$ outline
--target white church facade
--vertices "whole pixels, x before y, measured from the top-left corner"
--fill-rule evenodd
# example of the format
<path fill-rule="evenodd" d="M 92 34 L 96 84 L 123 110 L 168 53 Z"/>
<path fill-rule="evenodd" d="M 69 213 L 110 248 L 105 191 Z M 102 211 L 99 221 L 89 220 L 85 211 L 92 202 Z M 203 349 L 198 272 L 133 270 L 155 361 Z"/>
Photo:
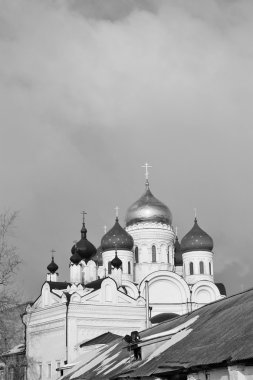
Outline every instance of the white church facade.
<path fill-rule="evenodd" d="M 41 294 L 33 304 L 29 305 L 23 318 L 26 328 L 26 351 L 28 362 L 28 380 L 39 379 L 56 379 L 60 376 L 55 370 L 67 363 L 74 363 L 82 352 L 79 344 L 107 332 L 124 336 L 135 330 L 140 331 L 151 325 L 174 316 L 184 314 L 225 296 L 224 285 L 214 283 L 213 250 L 213 239 L 200 228 L 195 217 L 193 228 L 183 238 L 180 244 L 172 225 L 172 215 L 168 207 L 156 198 L 151 192 L 147 176 L 146 178 L 145 193 L 127 209 L 124 229 L 120 224 L 117 216 L 113 227 L 102 237 L 101 245 L 97 250 L 87 238 L 87 231 L 84 219 L 81 231 L 81 239 L 72 247 L 69 264 L 70 276 L 66 282 L 58 281 L 57 266 L 53 258 L 48 267 L 47 280 L 42 287 Z"/>

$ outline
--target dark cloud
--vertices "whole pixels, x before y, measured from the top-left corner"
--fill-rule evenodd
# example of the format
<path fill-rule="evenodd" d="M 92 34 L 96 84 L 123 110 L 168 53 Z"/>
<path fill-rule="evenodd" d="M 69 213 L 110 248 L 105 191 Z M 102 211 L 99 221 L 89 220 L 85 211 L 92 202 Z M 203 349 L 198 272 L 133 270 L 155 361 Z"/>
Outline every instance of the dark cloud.
<path fill-rule="evenodd" d="M 113 225 L 115 205 L 119 205 L 122 224 L 126 208 L 143 192 L 143 173 L 140 166 L 147 160 L 152 164 L 151 184 L 153 192 L 170 207 L 181 238 L 190 228 L 193 221 L 193 208 L 197 206 L 200 225 L 214 238 L 216 267 L 220 277 L 223 272 L 234 292 L 242 282 L 238 276 L 234 276 L 232 263 L 240 263 L 240 268 L 247 269 L 252 263 L 252 234 L 251 229 L 253 184 L 250 168 L 252 157 L 252 140 L 253 50 L 251 39 L 253 24 L 253 3 L 249 1 L 119 1 L 93 1 L 77 2 L 49 1 L 45 2 L 24 0 L 12 1 L 2 0 L 0 29 L 0 113 L 1 133 L 0 145 L 1 189 L 2 206 L 20 210 L 21 219 L 17 241 L 27 270 L 20 275 L 28 295 L 36 295 L 45 276 L 51 248 L 57 249 L 56 258 L 63 279 L 68 277 L 68 260 L 73 240 L 79 238 L 80 210 L 87 209 L 88 238 L 98 245 L 105 225 Z"/>

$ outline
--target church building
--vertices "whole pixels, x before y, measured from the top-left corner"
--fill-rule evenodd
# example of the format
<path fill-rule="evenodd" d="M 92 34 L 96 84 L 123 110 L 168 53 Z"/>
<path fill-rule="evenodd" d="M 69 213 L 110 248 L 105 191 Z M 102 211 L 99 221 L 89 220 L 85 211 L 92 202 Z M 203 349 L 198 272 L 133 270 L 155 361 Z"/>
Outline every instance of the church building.
<path fill-rule="evenodd" d="M 214 283 L 213 248 L 213 240 L 200 226 L 196 217 L 191 229 L 182 239 L 180 243 L 172 224 L 172 214 L 168 207 L 154 196 L 150 189 L 146 164 L 146 177 L 145 190 L 142 196 L 127 209 L 124 228 L 120 222 L 117 213 L 114 225 L 102 238 L 98 249 L 88 240 L 86 224 L 84 217 L 81 229 L 81 238 L 71 249 L 69 264 L 69 279 L 63 282 L 58 281 L 58 267 L 53 258 L 48 268 L 47 280 L 42 287 L 41 293 L 35 302 L 27 307 L 23 320 L 26 326 L 26 352 L 28 364 L 28 380 L 39 379 L 56 379 L 60 376 L 56 369 L 75 362 L 82 352 L 81 343 L 108 332 L 122 336 L 134 331 L 140 331 L 161 321 L 190 312 L 208 303 L 222 298 L 226 295 L 224 285 Z"/>

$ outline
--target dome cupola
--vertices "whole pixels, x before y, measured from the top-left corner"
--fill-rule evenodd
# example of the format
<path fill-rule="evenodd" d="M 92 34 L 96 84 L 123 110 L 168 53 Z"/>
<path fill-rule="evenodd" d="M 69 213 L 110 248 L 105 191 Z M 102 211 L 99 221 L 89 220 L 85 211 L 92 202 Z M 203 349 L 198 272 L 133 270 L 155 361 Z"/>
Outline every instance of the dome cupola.
<path fill-rule="evenodd" d="M 70 260 L 73 262 L 73 258 L 77 263 L 78 257 L 78 256 L 87 263 L 93 256 L 95 256 L 97 250 L 93 244 L 87 240 L 87 229 L 86 229 L 84 220 L 83 218 L 83 223 L 81 231 L 81 239 L 73 246 L 71 250 L 72 256 Z"/>
<path fill-rule="evenodd" d="M 126 250 L 131 251 L 133 248 L 134 242 L 132 236 L 119 224 L 118 217 L 116 217 L 115 223 L 113 227 L 102 237 L 101 243 L 101 247 L 103 252 L 106 251 L 113 250 L 117 247 L 117 250 Z"/>
<path fill-rule="evenodd" d="M 212 251 L 213 247 L 213 239 L 204 231 L 200 228 L 197 222 L 197 220 L 195 217 L 194 224 L 194 225 L 190 231 L 182 238 L 181 243 L 181 249 L 182 253 L 183 253 L 191 251 Z"/>
<path fill-rule="evenodd" d="M 114 258 L 111 262 L 111 264 L 114 268 L 119 269 L 121 266 L 122 268 L 122 263 L 121 259 L 117 256 L 117 251 L 115 252 L 115 256 Z"/>
<path fill-rule="evenodd" d="M 58 266 L 54 261 L 54 256 L 52 256 L 52 258 L 51 262 L 47 267 L 48 271 L 52 274 L 55 274 L 59 267 Z"/>
<path fill-rule="evenodd" d="M 71 258 L 70 256 L 70 261 L 74 264 L 76 265 L 79 264 L 82 259 L 78 252 L 78 248 L 77 250 L 76 245 L 74 245 L 71 250 L 72 254 Z"/>
<path fill-rule="evenodd" d="M 174 255 L 175 253 L 174 258 L 175 266 L 181 266 L 183 265 L 183 261 L 181 248 L 178 238 L 178 236 L 177 235 L 175 240 L 174 247 Z"/>
<path fill-rule="evenodd" d="M 172 222 L 172 216 L 171 212 L 168 207 L 159 200 L 151 193 L 148 180 L 146 180 L 146 189 L 144 194 L 134 203 L 128 208 L 126 215 L 126 226 L 128 226 L 139 223 L 152 222 L 161 223 L 166 224 L 171 226 Z"/>

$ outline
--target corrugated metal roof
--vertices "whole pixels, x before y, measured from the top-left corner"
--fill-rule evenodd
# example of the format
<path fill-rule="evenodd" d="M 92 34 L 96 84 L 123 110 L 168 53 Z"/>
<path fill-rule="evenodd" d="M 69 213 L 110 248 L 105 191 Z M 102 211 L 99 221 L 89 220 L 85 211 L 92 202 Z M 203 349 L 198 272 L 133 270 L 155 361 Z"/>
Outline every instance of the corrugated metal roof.
<path fill-rule="evenodd" d="M 84 379 L 88 380 L 95 379 L 112 379 L 119 376 L 130 377 L 150 376 L 157 373 L 165 373 L 176 370 L 200 366 L 208 366 L 221 363 L 241 361 L 253 358 L 253 288 L 242 293 L 209 304 L 191 313 L 157 325 L 140 333 L 140 345 L 144 346 L 160 339 L 160 343 L 154 347 L 148 357 L 143 360 L 135 361 L 127 348 L 127 343 L 121 339 L 116 340 L 108 345 L 105 349 L 94 352 L 89 358 L 83 358 L 79 365 L 70 372 L 74 375 L 71 379 Z M 70 379 L 68 375 L 63 379 Z"/>

